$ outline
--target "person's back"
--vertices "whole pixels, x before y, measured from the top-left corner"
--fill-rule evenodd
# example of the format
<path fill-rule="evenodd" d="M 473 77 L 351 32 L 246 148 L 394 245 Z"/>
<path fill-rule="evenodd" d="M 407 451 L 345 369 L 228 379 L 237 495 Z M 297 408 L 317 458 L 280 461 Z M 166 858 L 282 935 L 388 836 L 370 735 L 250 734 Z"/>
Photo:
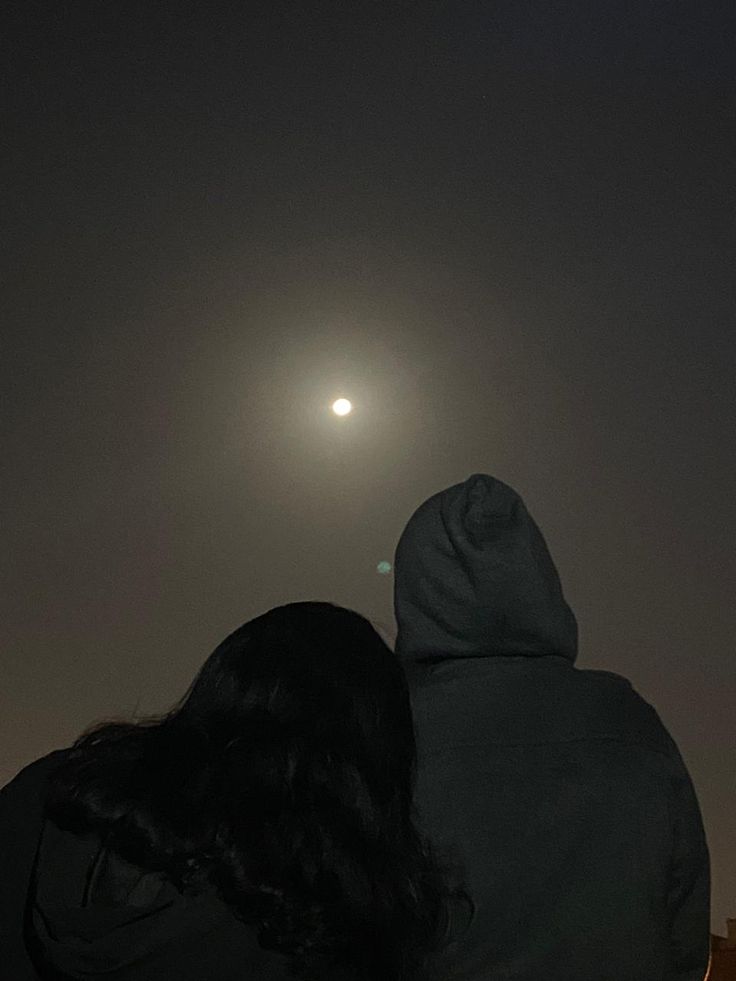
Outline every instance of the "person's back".
<path fill-rule="evenodd" d="M 415 745 L 406 678 L 396 658 L 367 621 L 355 613 L 326 603 L 294 603 L 269 611 L 233 632 L 211 653 L 182 702 L 164 716 L 141 723 L 111 723 L 93 727 L 72 745 L 26 767 L 0 794 L 0 981 L 94 981 L 285 981 L 292 977 L 330 981 L 426 981 L 431 957 L 463 927 L 463 903 L 454 900 L 411 819 Z"/>
<path fill-rule="evenodd" d="M 709 882 L 707 849 L 693 788 L 677 749 L 653 710 L 624 679 L 610 673 L 576 670 L 577 629 L 543 538 L 515 491 L 491 477 L 477 475 L 425 501 L 411 519 L 397 546 L 395 596 L 398 631 L 396 648 L 409 674 L 419 755 L 418 808 L 422 828 L 465 867 L 467 885 L 476 908 L 473 923 L 459 944 L 447 978 L 492 981 L 701 981 L 707 968 L 709 943 Z"/>

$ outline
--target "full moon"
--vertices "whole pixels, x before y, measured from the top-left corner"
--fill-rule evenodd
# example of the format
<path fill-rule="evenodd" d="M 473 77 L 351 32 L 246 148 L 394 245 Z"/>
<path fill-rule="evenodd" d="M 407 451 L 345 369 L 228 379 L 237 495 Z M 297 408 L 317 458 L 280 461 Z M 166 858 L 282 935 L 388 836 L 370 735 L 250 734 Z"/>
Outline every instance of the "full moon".
<path fill-rule="evenodd" d="M 352 404 L 348 399 L 342 398 L 338 398 L 332 405 L 332 410 L 336 415 L 343 416 L 351 412 L 352 408 Z"/>

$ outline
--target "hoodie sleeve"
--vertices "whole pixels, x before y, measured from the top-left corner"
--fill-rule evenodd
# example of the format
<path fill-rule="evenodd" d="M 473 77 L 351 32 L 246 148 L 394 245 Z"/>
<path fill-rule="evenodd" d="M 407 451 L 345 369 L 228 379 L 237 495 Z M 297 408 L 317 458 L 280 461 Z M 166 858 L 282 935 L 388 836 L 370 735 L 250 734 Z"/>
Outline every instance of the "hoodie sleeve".
<path fill-rule="evenodd" d="M 673 849 L 669 872 L 668 901 L 670 916 L 670 968 L 666 981 L 703 981 L 708 968 L 710 941 L 710 878 L 709 855 L 700 810 L 691 780 L 683 762 L 679 759 L 679 771 L 675 780 L 671 805 L 673 836 Z"/>
<path fill-rule="evenodd" d="M 28 888 L 42 823 L 43 796 L 47 777 L 60 753 L 54 753 L 23 768 L 0 792 L 0 949 L 2 953 L 2 967 L 14 981 L 37 981 L 38 976 L 27 953 L 23 937 L 25 906 Z"/>

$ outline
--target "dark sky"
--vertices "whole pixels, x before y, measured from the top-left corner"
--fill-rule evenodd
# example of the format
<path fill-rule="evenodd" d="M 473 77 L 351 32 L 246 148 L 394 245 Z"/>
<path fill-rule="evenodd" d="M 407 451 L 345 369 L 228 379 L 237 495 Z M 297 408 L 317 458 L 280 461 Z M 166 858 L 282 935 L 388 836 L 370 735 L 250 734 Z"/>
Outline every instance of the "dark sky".
<path fill-rule="evenodd" d="M 654 705 L 680 745 L 700 795 L 714 862 L 714 928 L 736 914 L 735 387 L 736 9 L 731 2 L 559 2 L 169 3 L 31 2 L 3 5 L 1 179 L 3 468 L 2 753 L 1 780 L 105 715 L 160 711 L 177 699 L 214 645 L 235 626 L 277 603 L 306 598 L 328 599 L 361 610 L 392 632 L 391 577 L 376 574 L 413 509 L 427 496 L 480 470 L 518 488 L 545 533 L 581 628 L 580 666 L 621 672 Z M 354 399 L 355 413 L 339 421 L 328 408 L 338 394 Z"/>

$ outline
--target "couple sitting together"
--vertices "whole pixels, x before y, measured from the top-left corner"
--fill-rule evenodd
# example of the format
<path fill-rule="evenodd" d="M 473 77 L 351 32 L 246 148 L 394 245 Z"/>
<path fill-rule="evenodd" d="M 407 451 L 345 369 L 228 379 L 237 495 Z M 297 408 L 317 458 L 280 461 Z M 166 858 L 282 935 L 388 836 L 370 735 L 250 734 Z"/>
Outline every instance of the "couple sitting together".
<path fill-rule="evenodd" d="M 156 719 L 95 725 L 72 744 L 28 765 L 0 793 L 0 979 L 6 981 L 287 981 L 690 981 L 703 981 L 709 954 L 709 858 L 696 796 L 679 752 L 655 712 L 621 676 L 576 668 L 577 628 L 544 539 L 516 491 L 482 473 L 430 497 L 412 516 L 398 543 L 395 559 L 396 652 L 391 651 L 366 618 L 325 602 L 297 602 L 274 608 L 239 627 L 215 648 L 176 707 Z"/>

